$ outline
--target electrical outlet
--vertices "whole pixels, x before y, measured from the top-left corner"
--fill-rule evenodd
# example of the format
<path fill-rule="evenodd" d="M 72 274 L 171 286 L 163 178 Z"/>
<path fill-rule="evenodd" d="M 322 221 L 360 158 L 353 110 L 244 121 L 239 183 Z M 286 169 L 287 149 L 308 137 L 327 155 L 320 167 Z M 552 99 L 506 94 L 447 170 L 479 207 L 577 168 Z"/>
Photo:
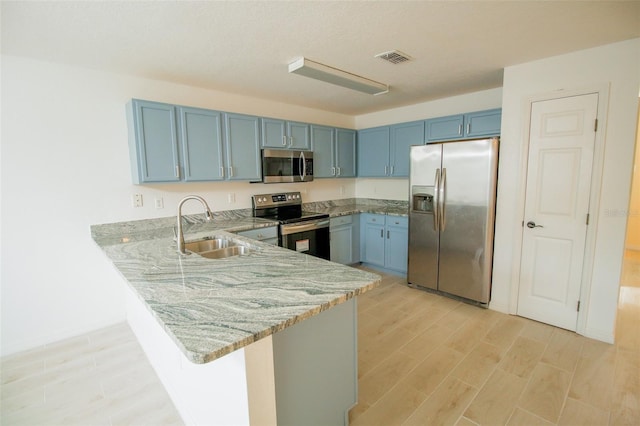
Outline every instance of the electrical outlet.
<path fill-rule="evenodd" d="M 155 208 L 158 209 L 162 209 L 164 208 L 163 199 L 162 197 L 159 197 L 155 198 Z"/>
<path fill-rule="evenodd" d="M 143 201 L 142 194 L 133 194 L 132 197 L 132 206 L 135 208 L 142 207 L 143 205 Z"/>
<path fill-rule="evenodd" d="M 228 193 L 228 201 L 231 205 L 231 203 L 235 203 L 236 199 L 235 197 L 235 193 Z"/>

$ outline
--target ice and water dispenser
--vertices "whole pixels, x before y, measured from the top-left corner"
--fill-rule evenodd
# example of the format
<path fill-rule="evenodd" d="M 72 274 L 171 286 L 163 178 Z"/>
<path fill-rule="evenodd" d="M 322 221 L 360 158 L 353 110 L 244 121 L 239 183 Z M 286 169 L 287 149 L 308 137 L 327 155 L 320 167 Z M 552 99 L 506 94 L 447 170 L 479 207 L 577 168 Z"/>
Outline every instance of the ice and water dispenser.
<path fill-rule="evenodd" d="M 419 186 L 415 185 L 411 187 L 412 203 L 411 208 L 413 212 L 420 213 L 433 214 L 434 210 L 434 186 Z"/>

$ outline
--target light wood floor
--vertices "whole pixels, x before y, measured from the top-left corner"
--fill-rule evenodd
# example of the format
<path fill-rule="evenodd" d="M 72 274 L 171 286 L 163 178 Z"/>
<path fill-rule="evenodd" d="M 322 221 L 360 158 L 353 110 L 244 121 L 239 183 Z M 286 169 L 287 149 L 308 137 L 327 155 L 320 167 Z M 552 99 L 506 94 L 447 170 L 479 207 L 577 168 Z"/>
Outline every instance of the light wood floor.
<path fill-rule="evenodd" d="M 534 321 L 479 308 L 407 287 L 403 279 L 386 275 L 382 286 L 359 297 L 359 404 L 350 412 L 352 426 L 398 425 L 640 425 L 640 253 L 628 253 L 625 259 L 615 345 L 610 345 Z"/>
<path fill-rule="evenodd" d="M 351 425 L 550 425 L 640 425 L 640 255 L 629 252 L 625 258 L 615 345 L 610 345 L 536 322 L 470 306 L 453 300 L 408 288 L 400 278 L 385 275 L 383 285 L 359 298 L 359 403 L 351 412 Z M 121 324 L 82 336 L 1 359 L 1 425 L 178 425 L 182 421 L 127 325 Z"/>

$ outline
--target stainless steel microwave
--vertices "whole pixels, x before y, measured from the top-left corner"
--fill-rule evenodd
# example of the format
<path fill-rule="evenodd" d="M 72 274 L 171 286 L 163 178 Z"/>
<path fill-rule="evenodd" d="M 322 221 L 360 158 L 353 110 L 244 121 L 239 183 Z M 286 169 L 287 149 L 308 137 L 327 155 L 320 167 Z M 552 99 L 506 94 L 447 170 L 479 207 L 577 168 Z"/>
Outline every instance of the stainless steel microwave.
<path fill-rule="evenodd" d="M 306 182 L 313 180 L 313 151 L 290 150 L 262 149 L 262 161 L 263 183 Z"/>

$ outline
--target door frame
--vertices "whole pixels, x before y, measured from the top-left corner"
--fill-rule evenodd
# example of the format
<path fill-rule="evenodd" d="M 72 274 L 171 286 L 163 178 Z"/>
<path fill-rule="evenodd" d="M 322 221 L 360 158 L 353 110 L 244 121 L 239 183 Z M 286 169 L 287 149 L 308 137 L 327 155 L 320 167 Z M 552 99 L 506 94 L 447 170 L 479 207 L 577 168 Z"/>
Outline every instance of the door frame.
<path fill-rule="evenodd" d="M 514 231 L 513 246 L 514 252 L 512 268 L 509 307 L 509 314 L 517 314 L 518 296 L 520 285 L 520 275 L 523 235 L 523 227 L 521 223 L 524 219 L 530 138 L 531 115 L 532 103 L 537 102 L 598 93 L 597 117 L 598 127 L 595 135 L 592 171 L 589 201 L 589 223 L 587 230 L 583 260 L 580 296 L 580 308 L 577 319 L 576 332 L 585 336 L 590 303 L 591 288 L 596 239 L 599 220 L 600 200 L 604 162 L 605 142 L 610 85 L 608 82 L 590 86 L 564 90 L 564 89 L 532 95 L 523 100 L 521 114 L 523 124 L 521 136 L 522 142 L 520 156 L 519 194 L 516 215 L 520 218 Z"/>

